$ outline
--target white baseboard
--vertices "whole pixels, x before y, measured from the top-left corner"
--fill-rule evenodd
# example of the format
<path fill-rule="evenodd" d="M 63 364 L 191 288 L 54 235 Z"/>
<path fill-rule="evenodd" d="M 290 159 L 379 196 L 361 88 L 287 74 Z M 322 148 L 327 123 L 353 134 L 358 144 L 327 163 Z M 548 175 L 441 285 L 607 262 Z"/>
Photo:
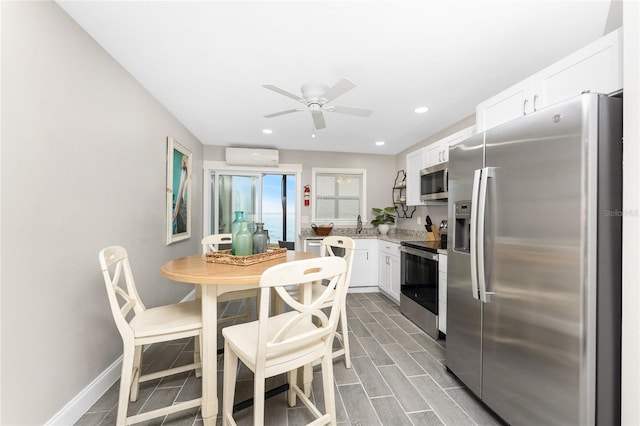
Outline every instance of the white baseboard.
<path fill-rule="evenodd" d="M 76 423 L 104 394 L 120 377 L 122 365 L 122 356 L 121 356 L 105 370 L 68 403 L 57 413 L 44 424 L 46 425 L 71 425 Z M 183 298 L 180 302 L 190 301 L 195 299 L 195 290 L 193 290 Z"/>
<path fill-rule="evenodd" d="M 364 293 L 379 292 L 379 287 L 377 286 L 367 286 L 363 287 L 349 287 L 347 292 L 350 293 Z"/>
<path fill-rule="evenodd" d="M 121 356 L 112 364 L 70 401 L 57 413 L 51 419 L 44 424 L 48 425 L 71 425 L 76 423 L 86 412 L 120 377 L 122 362 L 122 356 Z"/>

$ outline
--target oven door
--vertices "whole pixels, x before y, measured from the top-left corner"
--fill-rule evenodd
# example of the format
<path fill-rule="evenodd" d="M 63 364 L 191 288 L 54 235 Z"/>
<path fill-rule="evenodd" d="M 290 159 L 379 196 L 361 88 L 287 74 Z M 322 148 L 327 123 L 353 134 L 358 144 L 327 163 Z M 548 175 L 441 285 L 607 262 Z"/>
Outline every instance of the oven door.
<path fill-rule="evenodd" d="M 406 247 L 401 247 L 401 294 L 407 297 L 436 315 L 438 314 L 438 255 L 427 251 Z"/>

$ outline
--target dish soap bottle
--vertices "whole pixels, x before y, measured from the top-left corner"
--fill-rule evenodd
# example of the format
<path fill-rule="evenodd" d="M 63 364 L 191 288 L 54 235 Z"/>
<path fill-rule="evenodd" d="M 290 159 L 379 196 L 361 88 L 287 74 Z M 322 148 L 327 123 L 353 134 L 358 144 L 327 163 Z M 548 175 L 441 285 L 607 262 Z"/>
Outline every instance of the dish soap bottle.
<path fill-rule="evenodd" d="M 240 229 L 237 233 L 235 239 L 232 239 L 232 243 L 236 240 L 236 250 L 235 255 L 240 256 L 247 256 L 252 254 L 252 235 L 248 227 L 248 222 L 241 222 Z"/>
<path fill-rule="evenodd" d="M 231 241 L 232 249 L 232 255 L 236 255 L 236 236 L 240 229 L 240 225 L 244 220 L 243 211 L 234 211 L 235 217 L 231 225 L 232 243 Z"/>

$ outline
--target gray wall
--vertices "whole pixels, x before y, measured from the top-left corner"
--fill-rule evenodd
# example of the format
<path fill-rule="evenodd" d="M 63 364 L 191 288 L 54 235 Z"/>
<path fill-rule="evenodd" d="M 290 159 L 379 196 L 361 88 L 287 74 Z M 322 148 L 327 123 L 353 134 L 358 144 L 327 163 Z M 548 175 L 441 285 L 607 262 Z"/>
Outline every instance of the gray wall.
<path fill-rule="evenodd" d="M 395 166 L 395 157 L 390 155 L 359 154 L 293 150 L 279 150 L 279 163 L 288 164 L 302 164 L 302 185 L 311 185 L 311 191 L 315 190 L 312 181 L 312 168 L 316 167 L 331 168 L 358 168 L 367 170 L 367 209 L 366 216 L 362 215 L 363 222 L 373 217 L 370 207 L 383 207 L 392 205 L 392 188 L 397 171 Z M 225 149 L 221 146 L 204 146 L 204 161 L 225 161 Z M 303 205 L 301 215 L 306 216 L 311 220 L 313 206 L 305 207 Z M 302 223 L 303 227 L 310 225 L 307 223 Z"/>
<path fill-rule="evenodd" d="M 141 296 L 149 307 L 182 299 L 191 289 L 191 285 L 171 283 L 160 276 L 159 267 L 169 259 L 198 252 L 201 232 L 201 172 L 193 175 L 193 238 L 165 247 L 166 137 L 170 135 L 194 152 L 194 170 L 202 169 L 202 145 L 53 2 L 1 2 L 2 57 L 1 154 L 1 330 L 2 336 L 1 425 L 42 425 L 122 355 L 121 342 L 111 316 L 97 257 L 99 249 L 115 243 L 127 247 Z"/>

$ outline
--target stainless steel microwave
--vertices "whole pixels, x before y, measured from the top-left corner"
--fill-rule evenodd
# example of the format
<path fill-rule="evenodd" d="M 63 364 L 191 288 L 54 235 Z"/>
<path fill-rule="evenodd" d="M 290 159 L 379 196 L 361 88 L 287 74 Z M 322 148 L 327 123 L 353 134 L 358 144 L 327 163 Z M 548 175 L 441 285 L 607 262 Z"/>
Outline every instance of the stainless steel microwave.
<path fill-rule="evenodd" d="M 444 163 L 420 170 L 420 199 L 423 201 L 442 200 L 443 201 L 448 199 L 448 163 Z"/>

